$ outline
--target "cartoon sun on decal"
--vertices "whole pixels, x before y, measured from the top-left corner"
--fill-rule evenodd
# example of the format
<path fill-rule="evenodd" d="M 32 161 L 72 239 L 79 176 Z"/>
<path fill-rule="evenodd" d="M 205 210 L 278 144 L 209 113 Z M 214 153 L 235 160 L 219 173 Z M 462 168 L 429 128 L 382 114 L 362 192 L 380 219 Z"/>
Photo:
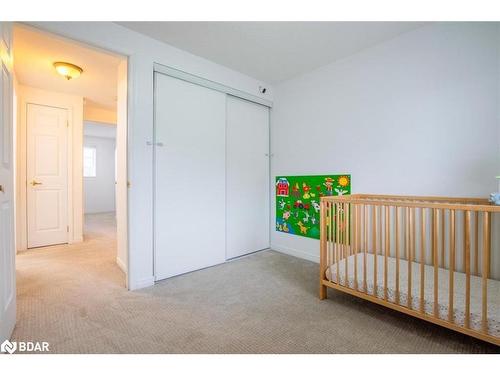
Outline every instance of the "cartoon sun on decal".
<path fill-rule="evenodd" d="M 341 176 L 340 178 L 339 176 L 338 183 L 341 187 L 345 187 L 349 185 L 349 177 L 347 176 Z"/>

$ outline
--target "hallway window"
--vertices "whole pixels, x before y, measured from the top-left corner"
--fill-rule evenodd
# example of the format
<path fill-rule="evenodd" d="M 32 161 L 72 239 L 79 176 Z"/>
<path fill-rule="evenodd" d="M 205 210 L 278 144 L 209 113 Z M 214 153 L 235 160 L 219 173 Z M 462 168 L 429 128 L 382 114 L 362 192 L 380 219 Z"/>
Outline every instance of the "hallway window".
<path fill-rule="evenodd" d="M 83 158 L 83 176 L 86 177 L 96 177 L 96 148 L 94 147 L 84 147 Z"/>

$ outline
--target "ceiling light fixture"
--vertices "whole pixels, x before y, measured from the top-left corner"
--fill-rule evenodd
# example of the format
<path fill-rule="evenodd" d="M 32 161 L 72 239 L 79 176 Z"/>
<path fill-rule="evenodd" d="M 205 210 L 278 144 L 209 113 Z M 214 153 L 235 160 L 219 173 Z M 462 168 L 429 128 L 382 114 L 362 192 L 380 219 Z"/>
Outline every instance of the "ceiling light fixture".
<path fill-rule="evenodd" d="M 64 62 L 55 62 L 53 65 L 58 73 L 63 76 L 68 80 L 79 77 L 83 71 L 83 69 L 76 65 L 70 63 Z"/>

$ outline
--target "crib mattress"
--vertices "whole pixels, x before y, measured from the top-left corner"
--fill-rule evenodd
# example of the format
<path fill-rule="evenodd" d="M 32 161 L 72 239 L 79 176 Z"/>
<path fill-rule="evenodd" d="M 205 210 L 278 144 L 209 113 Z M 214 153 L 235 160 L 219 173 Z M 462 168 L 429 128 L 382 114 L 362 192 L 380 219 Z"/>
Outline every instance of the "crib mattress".
<path fill-rule="evenodd" d="M 357 256 L 357 278 L 359 291 L 374 295 L 374 255 L 366 253 L 366 276 L 367 290 L 365 291 L 363 286 L 364 264 L 364 253 L 348 256 L 348 287 L 354 288 L 354 260 Z M 500 281 L 488 279 L 487 287 L 488 312 L 487 316 L 488 326 L 488 333 L 493 336 L 500 337 Z M 470 328 L 481 331 L 482 317 L 481 313 L 482 307 L 482 277 L 471 276 L 470 288 L 471 292 L 470 305 Z M 464 326 L 466 277 L 464 273 L 454 271 L 454 322 L 459 325 Z M 449 280 L 449 270 L 442 268 L 438 268 L 438 314 L 441 319 L 448 320 Z M 425 265 L 424 282 L 424 311 L 430 315 L 434 315 L 434 266 Z M 399 305 L 408 306 L 408 264 L 407 260 L 399 259 Z M 412 262 L 411 267 L 412 280 L 411 293 L 411 305 L 414 310 L 420 311 L 420 263 Z M 396 303 L 396 258 L 388 257 L 387 299 L 391 302 Z M 384 256 L 377 254 L 377 284 L 376 297 L 384 299 Z M 337 265 L 333 264 L 326 272 L 327 279 L 333 282 L 337 282 Z M 339 263 L 339 284 L 345 287 L 345 258 Z"/>

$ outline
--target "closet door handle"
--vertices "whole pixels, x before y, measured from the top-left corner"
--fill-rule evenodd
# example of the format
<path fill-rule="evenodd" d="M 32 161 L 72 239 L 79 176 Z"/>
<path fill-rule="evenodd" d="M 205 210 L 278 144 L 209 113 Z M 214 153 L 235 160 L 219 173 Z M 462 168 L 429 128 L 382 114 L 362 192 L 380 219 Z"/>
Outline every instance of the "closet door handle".
<path fill-rule="evenodd" d="M 148 141 L 147 140 L 146 145 L 150 146 L 154 145 L 157 146 L 162 147 L 165 145 L 161 142 L 154 142 L 154 143 L 150 141 Z"/>

